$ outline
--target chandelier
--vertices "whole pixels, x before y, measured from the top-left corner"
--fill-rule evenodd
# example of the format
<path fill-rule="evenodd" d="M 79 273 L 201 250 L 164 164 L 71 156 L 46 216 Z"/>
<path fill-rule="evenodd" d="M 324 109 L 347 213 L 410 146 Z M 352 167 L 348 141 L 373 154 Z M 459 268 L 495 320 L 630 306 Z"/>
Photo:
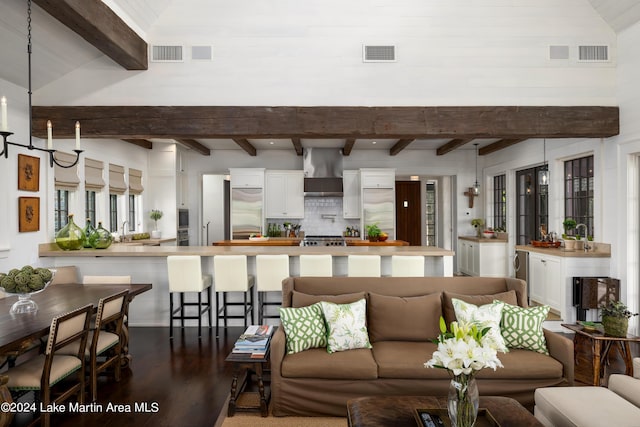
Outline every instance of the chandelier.
<path fill-rule="evenodd" d="M 80 154 L 84 151 L 80 149 L 80 124 L 76 121 L 75 128 L 75 135 L 76 143 L 74 151 L 76 154 L 76 160 L 70 164 L 61 164 L 55 158 L 56 151 L 52 146 L 52 125 L 50 121 L 47 122 L 47 148 L 40 148 L 33 145 L 32 138 L 32 75 L 31 58 L 32 54 L 31 15 L 31 0 L 28 0 L 27 28 L 28 38 L 27 52 L 28 54 L 28 97 L 29 119 L 29 144 L 23 144 L 9 141 L 8 139 L 13 133 L 8 130 L 7 99 L 3 96 L 0 100 L 0 134 L 3 140 L 3 149 L 0 155 L 8 159 L 8 149 L 9 145 L 25 148 L 29 150 L 36 150 L 49 153 L 49 163 L 52 168 L 55 165 L 64 168 L 69 168 L 74 166 L 79 162 Z"/>

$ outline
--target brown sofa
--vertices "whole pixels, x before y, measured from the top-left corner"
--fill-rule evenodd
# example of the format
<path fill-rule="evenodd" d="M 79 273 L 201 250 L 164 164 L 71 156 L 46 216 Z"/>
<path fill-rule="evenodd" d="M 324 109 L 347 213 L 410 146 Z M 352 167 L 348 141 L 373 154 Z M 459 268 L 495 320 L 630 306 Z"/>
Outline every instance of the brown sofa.
<path fill-rule="evenodd" d="M 373 348 L 351 350 L 329 354 L 324 348 L 307 350 L 293 354 L 286 354 L 286 336 L 281 326 L 273 336 L 271 346 L 271 385 L 273 414 L 277 416 L 297 415 L 314 416 L 326 415 L 346 416 L 347 400 L 360 396 L 383 395 L 447 395 L 450 379 L 446 370 L 424 368 L 423 363 L 430 359 L 437 346 L 430 340 L 438 335 L 441 314 L 449 322 L 455 319 L 451 298 L 459 298 L 478 305 L 488 303 L 497 298 L 526 307 L 526 285 L 524 281 L 508 278 L 450 277 L 391 278 L 331 277 L 296 277 L 283 280 L 283 307 L 302 307 L 321 300 L 343 303 L 352 302 L 367 297 L 367 328 Z M 514 349 L 507 353 L 498 353 L 504 368 L 482 370 L 477 375 L 480 394 L 512 397 L 528 408 L 533 408 L 535 388 L 573 384 L 573 342 L 558 334 L 544 330 L 550 356 L 528 350 Z"/>

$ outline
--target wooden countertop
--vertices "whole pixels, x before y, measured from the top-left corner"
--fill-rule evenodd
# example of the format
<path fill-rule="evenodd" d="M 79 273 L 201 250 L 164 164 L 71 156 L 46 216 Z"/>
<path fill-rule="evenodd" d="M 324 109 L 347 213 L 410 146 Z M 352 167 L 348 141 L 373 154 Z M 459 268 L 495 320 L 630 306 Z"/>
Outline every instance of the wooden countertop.
<path fill-rule="evenodd" d="M 97 250 L 93 249 L 85 249 L 74 251 L 64 251 L 60 249 L 53 243 L 39 244 L 39 257 L 165 257 L 169 255 L 190 255 L 211 256 L 227 254 L 243 254 L 249 256 L 254 256 L 262 254 L 287 254 L 291 256 L 299 256 L 303 254 L 329 254 L 333 256 L 347 256 L 353 254 L 374 254 L 383 256 L 402 255 L 419 255 L 435 257 L 450 256 L 454 255 L 453 251 L 435 247 L 421 246 L 332 246 L 312 247 L 290 246 L 167 246 L 140 246 L 123 244 L 113 245 L 106 249 Z"/>
<path fill-rule="evenodd" d="M 368 240 L 364 240 L 356 238 L 354 239 L 346 239 L 347 246 L 409 246 L 408 242 L 400 240 L 388 240 L 383 242 L 377 241 L 379 242 L 372 242 Z"/>
<path fill-rule="evenodd" d="M 509 239 L 488 238 L 483 238 L 485 237 L 480 238 L 473 236 L 459 236 L 458 238 L 459 240 L 463 240 L 481 243 L 507 243 Z"/>
<path fill-rule="evenodd" d="M 610 245 L 606 244 L 597 244 L 595 251 L 573 250 L 568 251 L 563 248 L 551 248 L 535 247 L 531 245 L 516 245 L 514 249 L 518 250 L 538 253 L 546 255 L 570 258 L 611 258 Z"/>
<path fill-rule="evenodd" d="M 248 239 L 241 239 L 225 240 L 214 242 L 212 246 L 299 246 L 302 239 L 297 238 L 271 237 L 267 240 L 263 241 L 252 241 Z"/>

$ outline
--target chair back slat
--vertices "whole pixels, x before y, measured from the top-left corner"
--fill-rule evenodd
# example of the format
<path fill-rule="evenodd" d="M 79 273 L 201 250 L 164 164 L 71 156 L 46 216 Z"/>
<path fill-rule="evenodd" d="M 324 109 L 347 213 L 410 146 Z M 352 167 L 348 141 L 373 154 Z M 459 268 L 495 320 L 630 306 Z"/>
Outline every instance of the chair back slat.
<path fill-rule="evenodd" d="M 89 304 L 74 311 L 55 317 L 52 321 L 45 354 L 49 355 L 56 350 L 81 337 L 86 344 L 86 334 L 88 330 L 90 318 L 93 306 Z M 81 350 L 84 352 L 84 348 Z"/>
<path fill-rule="evenodd" d="M 100 329 L 104 324 L 111 323 L 123 317 L 126 311 L 126 307 L 128 290 L 124 290 L 110 296 L 100 299 L 97 313 L 95 326 L 96 330 Z"/>

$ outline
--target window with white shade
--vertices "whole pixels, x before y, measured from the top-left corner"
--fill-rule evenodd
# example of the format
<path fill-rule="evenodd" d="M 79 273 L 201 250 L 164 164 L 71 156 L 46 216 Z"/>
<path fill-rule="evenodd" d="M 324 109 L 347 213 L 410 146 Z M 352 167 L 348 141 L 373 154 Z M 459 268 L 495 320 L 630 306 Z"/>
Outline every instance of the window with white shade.
<path fill-rule="evenodd" d="M 56 232 L 66 225 L 68 221 L 69 209 L 70 201 L 71 197 L 78 189 L 80 182 L 78 177 L 77 164 L 71 166 L 76 160 L 76 155 L 58 151 L 56 151 L 54 155 L 57 162 L 62 165 L 67 167 L 62 167 L 57 164 L 54 165 L 54 181 L 55 189 L 54 212 L 54 228 Z"/>
<path fill-rule="evenodd" d="M 105 186 L 105 182 L 103 176 L 104 162 L 88 158 L 85 158 L 84 162 L 85 172 L 85 217 L 90 219 L 95 226 L 96 224 L 96 206 L 99 195 L 103 190 Z"/>
<path fill-rule="evenodd" d="M 124 205 L 124 200 L 120 203 L 120 199 L 124 197 L 127 187 L 125 180 L 125 170 L 123 166 L 113 164 L 109 164 L 109 200 L 110 224 L 109 228 L 111 232 L 118 232 L 118 218 L 121 217 L 119 210 L 119 207 Z"/>

